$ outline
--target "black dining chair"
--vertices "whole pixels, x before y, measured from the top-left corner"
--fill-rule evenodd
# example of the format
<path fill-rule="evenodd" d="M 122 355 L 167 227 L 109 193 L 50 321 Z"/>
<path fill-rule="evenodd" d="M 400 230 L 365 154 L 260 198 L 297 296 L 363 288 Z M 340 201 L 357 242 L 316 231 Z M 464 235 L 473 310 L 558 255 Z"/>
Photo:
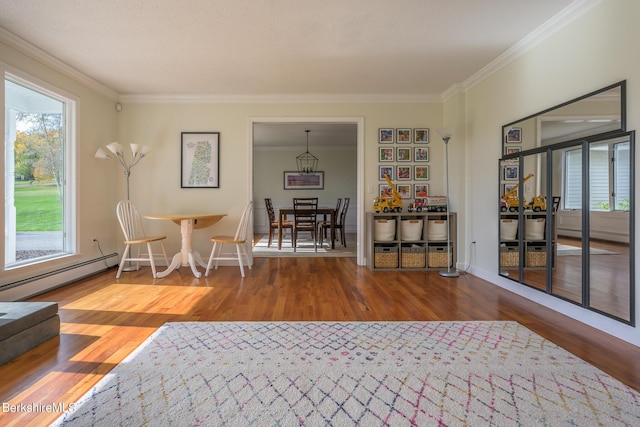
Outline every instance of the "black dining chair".
<path fill-rule="evenodd" d="M 350 198 L 344 198 L 342 204 L 341 209 L 336 211 L 336 224 L 334 225 L 334 229 L 336 233 L 340 232 L 340 240 L 343 246 L 346 247 L 346 239 L 345 234 L 346 230 L 345 228 L 346 216 L 350 202 Z M 330 222 L 323 222 L 319 224 L 320 244 L 322 244 L 322 236 L 325 235 L 327 230 L 330 230 L 331 225 Z"/>
<path fill-rule="evenodd" d="M 327 230 L 330 230 L 331 224 L 331 219 L 328 221 L 325 214 L 322 221 L 318 221 L 318 229 L 320 234 L 319 237 L 320 246 L 322 246 L 323 238 L 327 238 Z M 337 222 L 338 217 L 342 203 L 342 198 L 337 198 L 336 206 L 334 212 L 334 217 L 332 221 Z"/>
<path fill-rule="evenodd" d="M 271 246 L 274 234 L 278 231 L 278 219 L 275 212 L 272 202 L 271 198 L 264 198 L 267 211 L 269 223 L 268 247 Z M 284 236 L 284 232 L 288 229 L 292 230 L 293 226 L 293 222 L 285 218 L 281 226 L 283 230 L 283 238 Z"/>
<path fill-rule="evenodd" d="M 314 198 L 293 198 L 294 212 L 294 220 L 292 237 L 294 252 L 296 251 L 298 235 L 301 232 L 308 232 L 310 233 L 314 243 L 314 249 L 317 253 L 317 217 L 318 197 Z"/>

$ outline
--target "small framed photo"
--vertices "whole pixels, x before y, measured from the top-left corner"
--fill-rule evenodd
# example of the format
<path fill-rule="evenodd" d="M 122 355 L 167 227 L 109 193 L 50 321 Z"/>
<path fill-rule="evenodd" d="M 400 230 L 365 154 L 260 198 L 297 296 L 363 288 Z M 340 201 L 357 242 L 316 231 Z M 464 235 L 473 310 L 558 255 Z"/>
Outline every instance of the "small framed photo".
<path fill-rule="evenodd" d="M 385 181 L 385 175 L 386 175 L 391 179 L 395 176 L 394 173 L 394 166 L 381 166 L 383 165 L 379 166 L 379 180 L 384 181 Z"/>
<path fill-rule="evenodd" d="M 414 179 L 417 180 L 429 180 L 429 166 L 414 166 Z"/>
<path fill-rule="evenodd" d="M 523 151 L 521 150 L 523 149 L 519 146 L 506 146 L 505 149 L 505 154 L 507 155 L 515 153 Z"/>
<path fill-rule="evenodd" d="M 416 198 L 427 197 L 429 194 L 429 184 L 414 184 L 414 193 Z"/>
<path fill-rule="evenodd" d="M 412 130 L 409 128 L 398 128 L 400 129 L 396 129 L 396 139 L 397 143 L 403 143 L 408 144 L 412 142 Z"/>
<path fill-rule="evenodd" d="M 392 128 L 380 128 L 379 131 L 379 143 L 388 144 L 393 144 L 394 142 L 394 129 Z"/>
<path fill-rule="evenodd" d="M 181 188 L 219 188 L 219 150 L 220 132 L 181 132 Z"/>
<path fill-rule="evenodd" d="M 302 174 L 297 171 L 284 171 L 284 189 L 289 190 L 324 189 L 324 172 L 320 171 Z"/>
<path fill-rule="evenodd" d="M 429 147 L 414 147 L 414 161 L 417 162 L 428 162 L 429 160 Z"/>
<path fill-rule="evenodd" d="M 394 160 L 394 148 L 386 147 L 380 147 L 379 150 L 379 161 L 382 162 L 393 162 Z"/>
<path fill-rule="evenodd" d="M 516 185 L 517 184 L 504 184 L 503 186 L 503 190 L 502 195 L 504 195 L 508 192 L 512 190 Z M 519 191 L 516 187 L 515 194 L 513 194 L 517 197 L 519 196 L 518 191 Z"/>
<path fill-rule="evenodd" d="M 409 199 L 412 197 L 411 194 L 412 193 L 411 188 L 411 184 L 399 184 L 397 185 L 396 186 L 397 190 L 400 195 L 402 199 Z"/>
<path fill-rule="evenodd" d="M 400 180 L 410 180 L 413 178 L 411 177 L 412 173 L 411 166 L 397 166 L 397 179 Z"/>
<path fill-rule="evenodd" d="M 400 162 L 410 162 L 411 160 L 411 148 L 409 147 L 398 147 L 397 150 L 397 161 Z"/>
<path fill-rule="evenodd" d="M 504 167 L 504 174 L 503 179 L 506 180 L 518 180 L 519 178 L 519 166 L 515 165 L 511 165 L 510 167 L 509 165 Z"/>
<path fill-rule="evenodd" d="M 391 187 L 387 184 L 379 184 L 379 196 L 382 197 L 391 197 L 392 195 L 392 191 Z"/>
<path fill-rule="evenodd" d="M 516 127 L 515 127 L 508 130 L 506 136 L 505 134 L 506 142 L 509 143 L 521 143 L 522 141 L 522 128 Z"/>
<path fill-rule="evenodd" d="M 417 128 L 415 129 L 414 130 L 414 142 L 417 143 L 429 143 L 429 129 L 427 128 Z"/>

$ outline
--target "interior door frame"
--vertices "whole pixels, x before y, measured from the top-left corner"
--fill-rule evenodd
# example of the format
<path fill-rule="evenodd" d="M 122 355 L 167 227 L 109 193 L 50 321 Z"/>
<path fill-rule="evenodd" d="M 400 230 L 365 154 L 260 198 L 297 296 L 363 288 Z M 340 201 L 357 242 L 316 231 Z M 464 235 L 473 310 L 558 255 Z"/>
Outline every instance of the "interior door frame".
<path fill-rule="evenodd" d="M 248 170 L 249 176 L 247 180 L 248 184 L 248 200 L 252 200 L 253 196 L 253 145 L 254 137 L 253 132 L 254 124 L 261 123 L 298 123 L 302 122 L 319 123 L 340 123 L 355 124 L 357 128 L 357 210 L 357 265 L 366 265 L 364 250 L 365 244 L 365 233 L 363 228 L 365 223 L 364 196 L 364 117 L 319 117 L 315 116 L 305 117 L 300 117 L 280 116 L 278 117 L 249 117 L 247 125 L 247 141 L 248 146 L 247 153 Z"/>

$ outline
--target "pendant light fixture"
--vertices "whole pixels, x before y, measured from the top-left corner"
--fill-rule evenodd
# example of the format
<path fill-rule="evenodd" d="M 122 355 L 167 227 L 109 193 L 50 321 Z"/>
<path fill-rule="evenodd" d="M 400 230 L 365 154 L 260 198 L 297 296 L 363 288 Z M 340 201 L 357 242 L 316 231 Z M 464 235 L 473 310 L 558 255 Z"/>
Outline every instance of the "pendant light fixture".
<path fill-rule="evenodd" d="M 310 130 L 305 130 L 306 134 L 307 134 L 306 139 L 307 139 L 306 146 L 306 152 L 296 157 L 297 166 L 299 174 L 307 174 L 314 173 L 317 169 L 318 162 L 318 158 L 309 152 L 309 134 Z"/>

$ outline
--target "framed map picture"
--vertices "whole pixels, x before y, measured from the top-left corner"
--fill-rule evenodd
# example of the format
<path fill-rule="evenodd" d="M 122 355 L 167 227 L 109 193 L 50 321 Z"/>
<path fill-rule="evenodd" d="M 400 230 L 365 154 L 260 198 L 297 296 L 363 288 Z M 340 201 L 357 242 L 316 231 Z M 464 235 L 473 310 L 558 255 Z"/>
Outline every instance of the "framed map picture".
<path fill-rule="evenodd" d="M 219 152 L 220 132 L 182 132 L 181 137 L 181 188 L 219 188 Z"/>

